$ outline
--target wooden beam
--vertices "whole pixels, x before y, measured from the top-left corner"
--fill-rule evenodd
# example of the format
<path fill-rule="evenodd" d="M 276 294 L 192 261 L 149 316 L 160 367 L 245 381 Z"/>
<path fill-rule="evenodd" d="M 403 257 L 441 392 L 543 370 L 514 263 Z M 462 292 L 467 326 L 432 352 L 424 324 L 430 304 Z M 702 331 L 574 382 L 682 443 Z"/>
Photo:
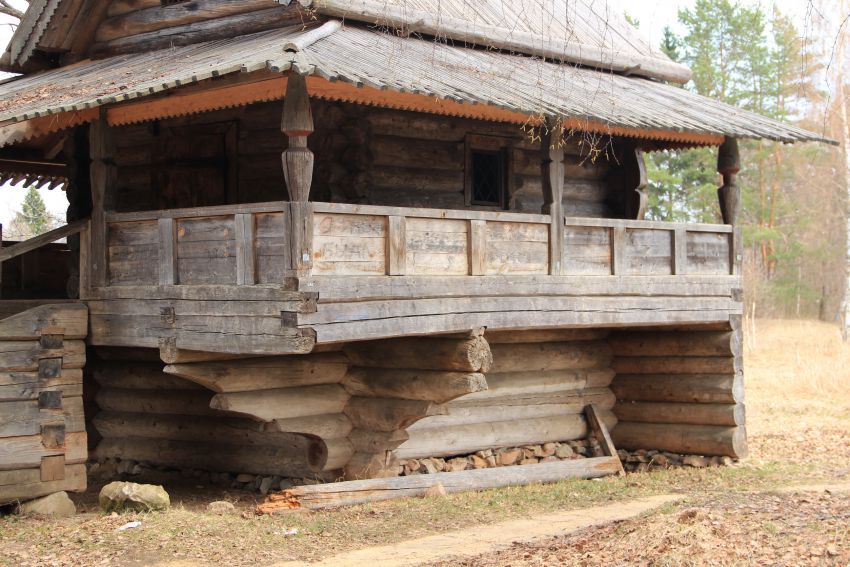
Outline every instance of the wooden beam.
<path fill-rule="evenodd" d="M 469 239 L 469 255 L 470 275 L 475 276 L 482 276 L 486 275 L 487 265 L 487 231 L 486 220 L 470 220 Z"/>
<path fill-rule="evenodd" d="M 24 241 L 2 249 L 0 252 L 0 263 L 30 252 L 56 241 L 78 233 L 85 229 L 90 219 L 82 219 L 68 224 Z"/>
<path fill-rule="evenodd" d="M 177 283 L 177 257 L 175 248 L 176 236 L 174 218 L 163 218 L 158 220 L 159 236 L 160 240 L 159 245 L 159 281 L 160 285 L 173 285 Z"/>
<path fill-rule="evenodd" d="M 517 466 L 399 477 L 363 480 L 298 487 L 271 496 L 257 508 L 258 513 L 264 514 L 293 509 L 320 509 L 340 507 L 405 497 L 422 496 L 432 487 L 440 485 L 449 493 L 513 486 L 521 486 L 533 483 L 550 483 L 572 478 L 596 478 L 617 474 L 620 469 L 619 459 L 608 457 L 581 459 L 536 464 L 532 466 Z"/>
<path fill-rule="evenodd" d="M 102 113 L 101 118 L 93 123 L 90 128 L 91 180 L 92 205 L 91 226 L 91 284 L 95 287 L 102 287 L 106 285 L 108 268 L 107 263 L 107 232 L 106 217 L 107 211 L 113 210 L 114 190 L 117 178 L 117 168 L 113 159 L 114 144 L 113 133 L 106 121 L 105 113 Z"/>
<path fill-rule="evenodd" d="M 250 213 L 240 213 L 235 215 L 235 225 L 236 241 L 237 285 L 255 285 L 257 280 L 256 273 L 256 258 L 255 239 L 256 229 L 254 219 L 254 215 Z"/>
<path fill-rule="evenodd" d="M 616 458 L 620 466 L 619 475 L 625 475 L 622 465 L 607 427 L 601 417 L 600 413 L 595 404 L 590 404 L 585 409 L 585 415 L 588 425 L 589 430 L 595 435 L 603 450 L 606 456 Z"/>
<path fill-rule="evenodd" d="M 611 249 L 611 261 L 612 275 L 623 275 L 625 271 L 625 263 L 626 235 L 626 228 L 622 226 L 616 226 L 611 229 L 610 243 Z"/>
<path fill-rule="evenodd" d="M 563 208 L 564 176 L 564 151 L 561 138 L 562 134 L 558 124 L 549 121 L 542 126 L 541 145 L 542 158 L 541 167 L 544 203 L 541 213 L 550 216 L 550 226 L 549 245 L 550 249 L 549 270 L 550 275 L 561 275 L 563 271 L 564 245 L 564 236 L 565 230 Z"/>
<path fill-rule="evenodd" d="M 687 232 L 685 228 L 679 227 L 671 232 L 673 251 L 673 256 L 672 275 L 682 275 L 687 274 Z"/>
<path fill-rule="evenodd" d="M 388 219 L 387 260 L 387 272 L 389 276 L 405 275 L 407 262 L 406 251 L 407 246 L 406 235 L 406 220 L 405 216 L 390 215 Z"/>

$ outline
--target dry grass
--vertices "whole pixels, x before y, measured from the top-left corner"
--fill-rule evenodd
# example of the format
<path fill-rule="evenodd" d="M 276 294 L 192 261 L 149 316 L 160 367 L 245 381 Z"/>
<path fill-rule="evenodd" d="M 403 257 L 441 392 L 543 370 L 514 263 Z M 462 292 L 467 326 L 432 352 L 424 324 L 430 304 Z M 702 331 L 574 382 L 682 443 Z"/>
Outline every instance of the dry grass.
<path fill-rule="evenodd" d="M 647 519 L 583 534 L 584 540 L 564 540 L 554 545 L 567 564 L 605 565 L 614 564 L 686 565 L 693 564 L 832 564 L 848 556 L 848 537 L 840 529 L 850 524 L 846 499 L 811 504 L 787 495 L 778 501 L 750 495 L 791 484 L 850 481 L 850 349 L 841 343 L 834 327 L 808 322 L 774 321 L 759 324 L 755 342 L 747 340 L 746 366 L 751 457 L 737 468 L 672 470 L 593 481 L 576 481 L 457 495 L 439 499 L 397 501 L 330 512 L 261 517 L 246 514 L 257 499 L 252 495 L 193 487 L 168 487 L 177 506 L 165 514 L 103 516 L 94 511 L 92 494 L 78 500 L 91 511 L 68 520 L 56 521 L 0 517 L 0 565 L 146 565 L 161 561 L 183 560 L 212 565 L 263 565 L 290 558 L 315 559 L 358 548 L 394 542 L 559 509 L 577 508 L 646 495 L 675 491 L 689 494 L 688 502 Z M 204 512 L 207 502 L 221 498 L 235 501 L 239 514 L 216 516 Z M 547 564 L 546 548 L 542 556 L 530 550 L 528 561 L 515 555 L 497 556 L 492 564 Z M 138 529 L 115 533 L 116 527 L 138 517 L 144 524 Z M 700 509 L 692 525 L 678 522 L 685 509 Z M 815 542 L 803 561 L 790 560 L 807 541 Z M 739 549 L 759 549 L 769 544 L 769 551 L 739 555 Z M 838 555 L 828 555 L 828 545 L 836 546 Z M 640 561 L 628 554 L 640 548 Z M 752 509 L 737 510 L 738 505 L 753 505 Z M 298 535 L 286 535 L 291 528 L 298 528 Z M 593 540 L 608 542 L 594 549 Z M 719 556 L 710 550 L 720 544 Z"/>

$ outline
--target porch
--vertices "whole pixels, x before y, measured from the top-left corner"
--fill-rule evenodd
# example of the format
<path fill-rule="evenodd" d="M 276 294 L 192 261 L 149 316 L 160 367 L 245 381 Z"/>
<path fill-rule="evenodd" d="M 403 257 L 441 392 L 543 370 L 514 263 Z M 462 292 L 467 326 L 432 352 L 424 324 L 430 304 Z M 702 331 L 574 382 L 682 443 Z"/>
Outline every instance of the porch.
<path fill-rule="evenodd" d="M 91 308 L 91 345 L 147 347 L 251 355 L 308 353 L 318 345 L 404 336 L 455 333 L 486 326 L 489 330 L 603 326 L 607 327 L 721 323 L 740 313 L 739 234 L 732 226 L 564 217 L 553 223 L 553 215 L 315 203 L 268 203 L 106 214 L 103 248 L 84 232 L 81 257 L 82 297 Z"/>

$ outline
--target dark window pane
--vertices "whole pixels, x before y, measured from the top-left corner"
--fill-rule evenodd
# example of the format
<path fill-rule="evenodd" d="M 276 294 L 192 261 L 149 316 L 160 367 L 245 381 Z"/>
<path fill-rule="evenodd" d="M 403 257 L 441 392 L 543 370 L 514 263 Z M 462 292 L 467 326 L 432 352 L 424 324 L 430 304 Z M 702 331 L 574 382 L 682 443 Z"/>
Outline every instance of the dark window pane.
<path fill-rule="evenodd" d="M 499 152 L 472 151 L 472 202 L 475 204 L 500 205 L 504 179 L 504 167 L 503 154 Z"/>

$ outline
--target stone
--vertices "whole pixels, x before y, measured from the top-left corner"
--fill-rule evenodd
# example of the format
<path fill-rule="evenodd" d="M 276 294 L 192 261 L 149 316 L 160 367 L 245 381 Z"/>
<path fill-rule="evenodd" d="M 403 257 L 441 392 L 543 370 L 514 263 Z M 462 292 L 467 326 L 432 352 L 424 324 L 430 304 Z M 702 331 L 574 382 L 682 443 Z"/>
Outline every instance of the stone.
<path fill-rule="evenodd" d="M 162 486 L 141 484 L 126 482 L 113 482 L 103 487 L 99 496 L 100 507 L 106 513 L 126 510 L 131 511 L 144 511 L 165 510 L 170 507 L 170 497 Z"/>
<path fill-rule="evenodd" d="M 472 456 L 472 464 L 473 468 L 477 469 L 481 469 L 488 468 L 488 464 L 486 460 L 476 454 Z"/>
<path fill-rule="evenodd" d="M 73 517 L 76 513 L 76 507 L 65 491 L 59 492 L 21 504 L 18 509 L 18 513 L 22 515 L 32 515 L 56 518 L 62 518 Z"/>
<path fill-rule="evenodd" d="M 497 466 L 497 457 L 493 455 L 486 457 L 485 460 L 486 461 L 489 468 L 493 468 Z"/>
<path fill-rule="evenodd" d="M 245 473 L 241 473 L 236 476 L 235 481 L 241 483 L 251 483 L 256 479 L 255 475 Z"/>
<path fill-rule="evenodd" d="M 538 460 L 535 458 L 527 458 L 522 460 L 519 464 L 522 465 L 527 465 L 538 464 Z"/>
<path fill-rule="evenodd" d="M 663 454 L 657 454 L 652 457 L 651 464 L 661 467 L 668 467 L 670 463 L 669 458 Z"/>
<path fill-rule="evenodd" d="M 547 456 L 541 459 L 540 462 L 558 462 L 560 459 L 553 455 L 549 456 Z"/>
<path fill-rule="evenodd" d="M 235 507 L 232 503 L 225 501 L 216 501 L 210 502 L 207 506 L 207 511 L 212 514 L 221 515 L 225 515 L 230 514 L 235 512 Z"/>
<path fill-rule="evenodd" d="M 493 456 L 493 450 L 491 449 L 487 449 L 485 450 L 479 451 L 474 454 L 482 459 L 486 459 L 488 457 Z"/>
<path fill-rule="evenodd" d="M 429 487 L 424 494 L 424 497 L 429 498 L 444 497 L 448 494 L 445 488 L 441 483 L 438 483 L 433 486 Z"/>
<path fill-rule="evenodd" d="M 268 494 L 272 487 L 274 483 L 274 479 L 271 477 L 264 477 L 260 482 L 259 488 L 259 492 L 264 495 Z"/>
<path fill-rule="evenodd" d="M 692 467 L 697 468 L 704 468 L 709 465 L 709 461 L 704 457 L 697 456 L 691 455 L 687 455 L 682 461 L 683 465 Z"/>
<path fill-rule="evenodd" d="M 465 470 L 469 467 L 469 462 L 464 458 L 454 458 L 446 462 L 448 472 L 456 472 Z"/>
<path fill-rule="evenodd" d="M 514 464 L 523 457 L 523 451 L 518 449 L 514 449 L 503 452 L 499 455 L 498 460 L 500 466 L 509 466 Z"/>
<path fill-rule="evenodd" d="M 277 487 L 280 490 L 285 490 L 290 488 L 294 486 L 292 480 L 287 478 L 288 479 L 281 479 Z"/>
<path fill-rule="evenodd" d="M 568 445 L 559 445 L 555 450 L 555 456 L 560 459 L 566 459 L 571 458 L 574 454 L 572 448 Z"/>
<path fill-rule="evenodd" d="M 558 445 L 554 442 L 550 442 L 542 445 L 542 451 L 544 457 L 554 456 Z"/>
<path fill-rule="evenodd" d="M 535 452 L 533 448 L 525 447 L 523 448 L 522 449 L 523 459 L 529 459 L 534 458 L 535 454 Z"/>
<path fill-rule="evenodd" d="M 436 459 L 430 458 L 426 458 L 419 461 L 421 466 L 427 474 L 435 474 L 442 471 L 444 466 L 444 462 L 439 464 Z"/>
<path fill-rule="evenodd" d="M 734 465 L 735 461 L 731 457 L 727 456 L 723 456 L 722 458 L 721 456 L 721 465 L 724 466 L 730 466 Z"/>
<path fill-rule="evenodd" d="M 131 474 L 133 469 L 137 464 L 134 460 L 122 460 L 117 464 L 116 469 L 117 474 Z"/>
<path fill-rule="evenodd" d="M 721 465 L 721 458 L 718 456 L 713 456 L 709 461 L 709 465 L 713 467 L 716 467 Z"/>

